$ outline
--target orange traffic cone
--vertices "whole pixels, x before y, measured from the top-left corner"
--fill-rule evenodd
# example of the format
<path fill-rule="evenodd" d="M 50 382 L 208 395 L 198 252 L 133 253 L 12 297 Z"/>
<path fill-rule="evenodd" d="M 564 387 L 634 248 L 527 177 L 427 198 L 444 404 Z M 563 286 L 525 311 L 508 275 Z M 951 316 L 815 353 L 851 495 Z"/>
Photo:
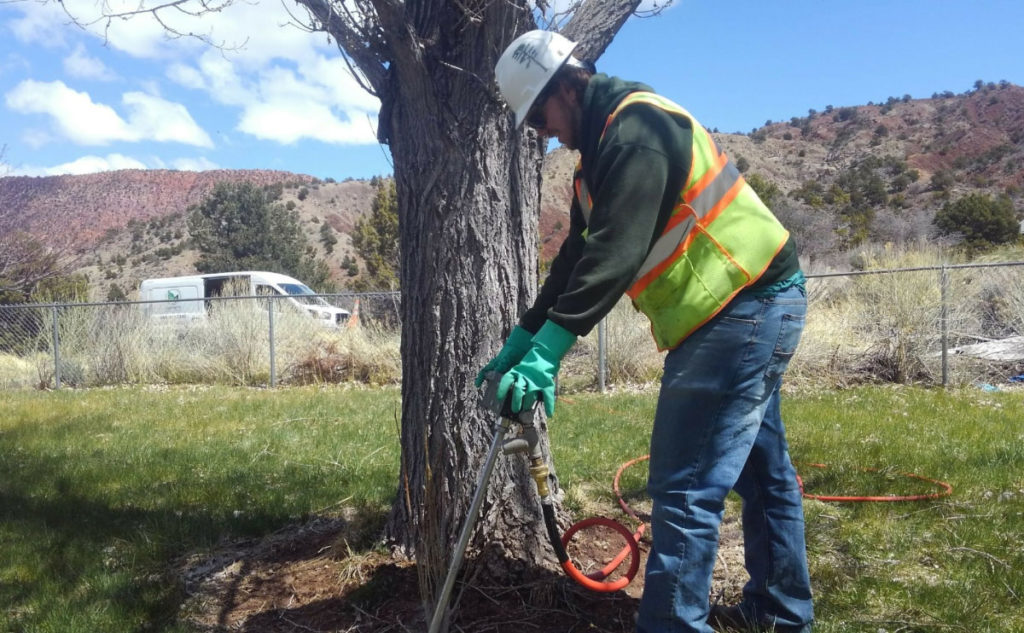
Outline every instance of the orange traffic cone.
<path fill-rule="evenodd" d="M 347 323 L 347 328 L 353 328 L 359 326 L 359 314 L 360 300 L 357 298 L 354 303 L 354 306 L 349 319 Z"/>

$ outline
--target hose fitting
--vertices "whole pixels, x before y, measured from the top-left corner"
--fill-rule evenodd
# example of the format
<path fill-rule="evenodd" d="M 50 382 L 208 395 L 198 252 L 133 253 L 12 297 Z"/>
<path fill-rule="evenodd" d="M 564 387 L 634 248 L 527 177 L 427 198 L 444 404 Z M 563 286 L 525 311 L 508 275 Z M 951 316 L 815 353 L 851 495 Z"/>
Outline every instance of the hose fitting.
<path fill-rule="evenodd" d="M 547 463 L 541 458 L 535 457 L 531 459 L 530 473 L 536 484 L 539 496 L 544 500 L 551 495 L 548 486 L 549 470 Z"/>

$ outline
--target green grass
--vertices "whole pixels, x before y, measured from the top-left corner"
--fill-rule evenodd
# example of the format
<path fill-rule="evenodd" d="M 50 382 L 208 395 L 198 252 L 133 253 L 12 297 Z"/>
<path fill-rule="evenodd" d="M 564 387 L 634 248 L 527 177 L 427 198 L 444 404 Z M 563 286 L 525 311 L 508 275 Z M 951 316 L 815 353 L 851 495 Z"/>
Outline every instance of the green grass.
<path fill-rule="evenodd" d="M 186 556 L 209 551 L 225 540 L 262 536 L 313 515 L 354 507 L 370 527 L 379 526 L 397 486 L 397 389 L 296 388 L 277 390 L 184 387 L 169 389 L 125 388 L 51 392 L 4 392 L 0 415 L 0 632 L 188 631 L 176 618 L 185 595 L 174 569 Z M 1024 630 L 1024 399 L 1021 394 L 872 387 L 836 392 L 792 394 L 783 402 L 792 452 L 809 491 L 821 494 L 916 494 L 937 490 L 932 484 L 902 476 L 908 472 L 949 482 L 955 488 L 951 497 L 921 502 L 846 504 L 806 501 L 808 542 L 820 633 L 966 631 L 1009 633 Z M 652 391 L 609 395 L 579 394 L 560 401 L 550 429 L 556 469 L 571 509 L 586 514 L 595 506 L 612 508 L 611 481 L 622 462 L 645 454 L 656 393 Z M 640 463 L 623 476 L 623 490 L 642 490 L 646 467 Z"/>
<path fill-rule="evenodd" d="M 951 496 L 931 501 L 896 503 L 806 503 L 808 547 L 822 631 L 934 631 L 1011 632 L 1024 630 L 1024 439 L 1024 398 L 1022 393 L 987 393 L 976 389 L 947 393 L 937 390 L 879 387 L 791 398 L 787 407 L 791 452 L 805 478 L 807 491 L 822 494 L 917 494 L 937 491 L 935 486 L 898 475 L 908 472 L 949 482 L 955 490 Z M 826 462 L 831 468 L 817 472 L 798 463 Z M 864 472 L 864 468 L 880 469 L 886 472 Z"/>
<path fill-rule="evenodd" d="M 396 488 L 398 391 L 384 390 L 302 388 L 274 392 L 229 388 L 150 390 L 135 388 L 72 392 L 7 392 L 0 408 L 0 601 L 0 631 L 44 632 L 186 630 L 174 620 L 183 597 L 180 580 L 172 575 L 172 566 L 187 554 L 207 550 L 223 539 L 262 535 L 341 505 L 361 510 L 367 521 L 380 521 Z"/>
<path fill-rule="evenodd" d="M 927 501 L 870 503 L 805 502 L 809 556 L 820 633 L 963 631 L 986 633 L 1024 632 L 1024 393 L 951 392 L 903 387 L 869 387 L 836 392 L 792 394 L 784 398 L 783 411 L 792 455 L 809 493 L 834 496 L 928 495 L 942 490 L 934 484 L 905 476 L 906 472 L 950 483 L 954 489 L 952 496 Z M 571 508 L 614 507 L 609 484 L 622 462 L 646 454 L 654 403 L 654 393 L 603 397 L 578 395 L 562 403 L 550 425 L 556 463 Z M 623 491 L 641 489 L 647 469 L 640 463 L 623 473 Z M 728 511 L 736 511 L 737 501 L 733 498 Z"/>

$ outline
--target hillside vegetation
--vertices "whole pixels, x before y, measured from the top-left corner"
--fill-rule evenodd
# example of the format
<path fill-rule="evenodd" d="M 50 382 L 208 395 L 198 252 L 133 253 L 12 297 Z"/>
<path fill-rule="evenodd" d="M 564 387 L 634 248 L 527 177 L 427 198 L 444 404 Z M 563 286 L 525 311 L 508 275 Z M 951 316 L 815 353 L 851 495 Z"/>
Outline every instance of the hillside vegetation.
<path fill-rule="evenodd" d="M 1000 202 L 1018 222 L 1024 209 L 1024 88 L 1012 84 L 979 82 L 962 94 L 947 92 L 924 99 L 891 96 L 883 102 L 858 106 L 826 107 L 783 122 L 769 121 L 748 133 L 724 133 L 712 128 L 713 135 L 797 238 L 806 266 L 811 270 L 850 268 L 865 245 L 910 244 L 925 240 L 955 245 L 959 236 L 943 236 L 933 220 L 944 207 L 972 194 Z M 0 178 L 0 234 L 24 230 L 48 243 L 74 240 L 79 253 L 78 270 L 88 276 L 91 298 L 106 299 L 115 285 L 130 299 L 143 278 L 192 273 L 196 257 L 185 224 L 186 209 L 202 200 L 218 181 L 250 181 L 279 190 L 281 203 L 296 209 L 309 242 L 328 263 L 335 288 L 350 287 L 357 262 L 349 237 L 357 220 L 368 213 L 376 190 L 369 181 L 321 181 L 310 176 L 271 171 L 234 171 L 186 172 L 133 170 L 81 176 Z M 559 148 L 546 156 L 540 227 L 542 260 L 551 259 L 567 229 L 572 170 L 578 156 Z M 326 224 L 338 241 L 323 238 Z M 714 114 L 694 112 L 698 119 Z"/>

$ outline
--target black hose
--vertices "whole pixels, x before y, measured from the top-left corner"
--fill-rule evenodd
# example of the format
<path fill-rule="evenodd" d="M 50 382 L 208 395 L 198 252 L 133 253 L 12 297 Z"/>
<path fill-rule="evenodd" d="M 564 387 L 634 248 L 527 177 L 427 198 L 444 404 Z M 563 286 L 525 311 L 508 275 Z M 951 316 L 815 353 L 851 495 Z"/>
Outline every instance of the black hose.
<path fill-rule="evenodd" d="M 544 519 L 550 541 L 560 564 L 566 563 L 569 559 L 568 555 L 562 541 L 555 518 L 554 508 L 551 502 L 542 503 L 542 507 Z"/>

